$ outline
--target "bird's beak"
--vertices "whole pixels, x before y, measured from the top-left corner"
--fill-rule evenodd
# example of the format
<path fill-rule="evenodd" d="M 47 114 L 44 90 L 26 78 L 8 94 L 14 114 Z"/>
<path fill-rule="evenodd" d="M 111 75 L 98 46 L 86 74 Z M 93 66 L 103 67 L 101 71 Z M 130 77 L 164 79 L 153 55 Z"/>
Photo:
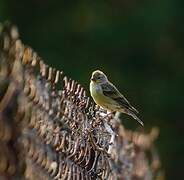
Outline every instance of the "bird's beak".
<path fill-rule="evenodd" d="M 89 80 L 94 81 L 95 81 L 95 79 L 93 77 Z"/>

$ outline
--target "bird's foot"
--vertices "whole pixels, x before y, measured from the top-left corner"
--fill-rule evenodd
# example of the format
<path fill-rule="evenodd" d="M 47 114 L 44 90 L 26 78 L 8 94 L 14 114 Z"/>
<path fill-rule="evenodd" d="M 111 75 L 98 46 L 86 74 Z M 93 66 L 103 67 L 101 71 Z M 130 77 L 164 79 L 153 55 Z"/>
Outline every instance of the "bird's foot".
<path fill-rule="evenodd" d="M 108 113 L 103 117 L 106 118 L 109 120 L 113 118 L 114 117 L 114 113 L 112 112 Z"/>

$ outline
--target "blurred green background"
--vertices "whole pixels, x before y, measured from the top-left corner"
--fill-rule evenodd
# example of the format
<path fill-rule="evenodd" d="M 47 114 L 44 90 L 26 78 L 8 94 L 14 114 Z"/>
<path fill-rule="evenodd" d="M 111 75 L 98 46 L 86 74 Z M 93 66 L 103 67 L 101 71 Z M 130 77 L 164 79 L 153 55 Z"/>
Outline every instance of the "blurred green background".
<path fill-rule="evenodd" d="M 88 90 L 90 76 L 92 71 L 96 69 L 100 69 L 104 71 L 121 91 L 141 113 L 140 116 L 145 123 L 145 131 L 149 131 L 152 126 L 158 126 L 160 129 L 160 135 L 157 141 L 157 146 L 161 155 L 162 165 L 165 170 L 166 179 L 184 179 L 184 123 L 183 119 L 184 87 L 184 12 L 184 1 L 180 0 L 144 0 L 140 1 L 134 0 L 108 0 L 104 1 L 84 0 L 75 1 L 69 0 L 58 1 L 52 0 L 31 0 L 27 1 L 23 0 L 16 1 L 10 0 L 0 0 L 0 21 L 10 20 L 18 26 L 23 42 L 33 47 L 44 60 L 50 65 L 64 71 L 68 75 L 82 84 Z M 125 115 L 123 119 L 125 126 L 134 130 L 139 126 L 135 121 Z"/>

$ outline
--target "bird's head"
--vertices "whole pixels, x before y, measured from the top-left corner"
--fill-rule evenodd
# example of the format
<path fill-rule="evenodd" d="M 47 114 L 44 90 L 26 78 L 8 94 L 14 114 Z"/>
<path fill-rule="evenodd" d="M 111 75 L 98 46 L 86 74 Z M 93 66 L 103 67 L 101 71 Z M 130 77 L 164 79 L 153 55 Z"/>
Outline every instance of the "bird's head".
<path fill-rule="evenodd" d="M 108 81 L 107 77 L 102 71 L 98 70 L 97 70 L 93 72 L 91 77 L 91 81 L 97 83 L 102 84 L 100 83 L 104 83 Z"/>

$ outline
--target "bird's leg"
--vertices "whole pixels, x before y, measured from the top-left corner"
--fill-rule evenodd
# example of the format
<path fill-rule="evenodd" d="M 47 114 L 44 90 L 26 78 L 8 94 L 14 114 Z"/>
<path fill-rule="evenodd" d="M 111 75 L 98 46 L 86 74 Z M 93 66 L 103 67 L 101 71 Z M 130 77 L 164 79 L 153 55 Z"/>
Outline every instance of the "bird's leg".
<path fill-rule="evenodd" d="M 103 117 L 105 118 L 112 119 L 114 115 L 114 112 L 107 112 L 107 114 Z"/>

